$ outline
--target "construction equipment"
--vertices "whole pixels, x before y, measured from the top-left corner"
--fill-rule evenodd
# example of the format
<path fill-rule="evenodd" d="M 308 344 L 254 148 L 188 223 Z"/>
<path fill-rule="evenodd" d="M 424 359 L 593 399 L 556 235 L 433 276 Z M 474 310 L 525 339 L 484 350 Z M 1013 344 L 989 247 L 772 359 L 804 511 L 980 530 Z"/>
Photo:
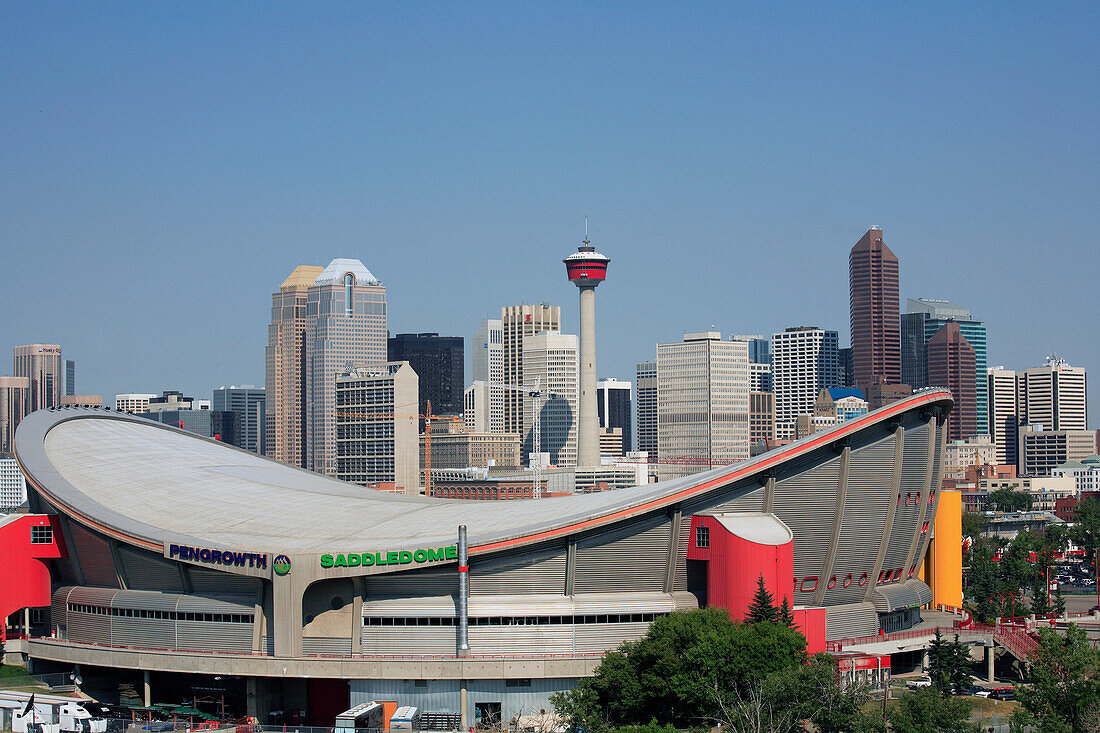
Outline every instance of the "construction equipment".
<path fill-rule="evenodd" d="M 532 498 L 541 498 L 542 488 L 542 456 L 541 423 L 542 396 L 541 385 L 541 376 L 535 378 L 535 385 L 529 386 L 492 383 L 487 383 L 489 387 L 494 387 L 525 392 L 532 400 L 531 434 L 532 440 L 532 451 L 537 457 L 533 463 L 533 477 Z"/>
<path fill-rule="evenodd" d="M 337 409 L 335 413 L 337 417 L 354 418 L 366 420 L 412 419 L 425 421 L 425 464 L 424 487 L 426 496 L 431 496 L 431 425 L 433 420 L 463 422 L 463 417 L 432 415 L 431 400 L 427 401 L 425 414 L 377 413 L 363 413 L 355 411 Z"/>

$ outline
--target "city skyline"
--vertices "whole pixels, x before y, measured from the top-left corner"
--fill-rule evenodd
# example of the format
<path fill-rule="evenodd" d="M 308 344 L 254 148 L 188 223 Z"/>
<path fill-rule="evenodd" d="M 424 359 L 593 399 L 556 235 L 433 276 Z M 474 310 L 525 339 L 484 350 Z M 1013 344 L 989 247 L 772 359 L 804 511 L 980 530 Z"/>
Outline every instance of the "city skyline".
<path fill-rule="evenodd" d="M 11 205 L 2 234 L 8 315 L 0 329 L 2 344 L 57 343 L 78 363 L 80 394 L 157 392 L 170 387 L 205 396 L 222 383 L 264 383 L 263 347 L 271 290 L 295 265 L 358 257 L 387 285 L 391 333 L 432 331 L 464 337 L 507 304 L 548 302 L 562 306 L 564 331 L 577 321 L 571 285 L 561 281 L 559 255 L 580 243 L 587 209 L 592 243 L 615 258 L 615 280 L 600 294 L 598 377 L 632 378 L 635 364 L 689 330 L 772 333 L 807 324 L 847 333 L 846 253 L 868 226 L 878 224 L 901 263 L 901 298 L 944 298 L 966 305 L 989 329 L 988 363 L 1025 371 L 1056 350 L 1073 365 L 1096 371 L 1100 346 L 1086 337 L 1097 303 L 1088 286 L 1100 268 L 1089 246 L 1098 185 L 1084 162 L 1096 158 L 1097 81 L 1085 73 L 1098 13 L 1088 4 L 1042 9 L 888 10 L 868 5 L 813 18 L 787 9 L 698 7 L 684 16 L 652 8 L 636 10 L 627 24 L 605 9 L 580 24 L 570 9 L 456 13 L 436 20 L 414 10 L 334 10 L 308 31 L 297 10 L 285 9 L 259 20 L 231 7 L 214 12 L 225 34 L 213 39 L 201 35 L 211 17 L 165 8 L 119 9 L 108 22 L 89 11 L 12 4 L 0 10 L 6 50 L 4 116 L 11 154 L 0 192 Z M 185 274 L 188 287 L 151 289 L 148 283 L 168 272 Z M 45 271 L 66 283 L 49 300 L 38 297 Z M 300 48 L 301 68 L 277 64 L 287 42 Z M 816 69 L 815 54 L 858 46 Z M 869 48 L 859 40 L 867 23 L 875 24 L 879 41 Z M 975 22 L 991 30 L 976 44 L 964 29 Z M 1075 98 L 1075 115 L 1055 113 L 1064 98 Z M 282 36 L 265 38 L 277 14 Z M 426 42 L 457 26 L 444 45 Z M 451 74 L 445 60 L 466 57 Z"/>

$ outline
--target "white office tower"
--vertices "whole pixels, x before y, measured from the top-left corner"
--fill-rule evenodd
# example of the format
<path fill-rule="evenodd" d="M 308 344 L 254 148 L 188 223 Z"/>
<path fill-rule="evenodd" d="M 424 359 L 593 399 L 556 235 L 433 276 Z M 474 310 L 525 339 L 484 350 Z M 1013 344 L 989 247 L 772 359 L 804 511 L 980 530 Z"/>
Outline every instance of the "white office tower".
<path fill-rule="evenodd" d="M 523 346 L 526 337 L 545 331 L 560 331 L 560 307 L 545 303 L 538 305 L 509 306 L 502 308 L 503 372 L 503 382 L 508 385 L 529 386 L 524 381 Z M 504 391 L 503 400 L 504 405 L 503 426 L 504 432 L 526 435 L 529 428 L 530 413 L 524 410 L 524 390 L 510 389 Z"/>
<path fill-rule="evenodd" d="M 24 476 L 15 458 L 10 457 L 0 457 L 0 514 L 10 512 L 27 501 L 26 488 Z"/>
<path fill-rule="evenodd" d="M 772 380 L 775 397 L 775 429 L 777 438 L 789 440 L 795 437 L 797 417 L 801 415 L 813 415 L 815 402 L 821 389 L 840 386 L 840 377 L 837 332 L 809 326 L 789 328 L 772 336 Z"/>
<path fill-rule="evenodd" d="M 479 415 L 479 424 L 483 424 L 484 429 L 478 428 L 477 432 L 504 432 L 504 409 L 505 391 L 501 386 L 504 382 L 503 324 L 501 320 L 484 319 L 473 336 L 471 352 L 472 362 L 472 381 L 484 383 L 485 410 L 483 415 Z"/>
<path fill-rule="evenodd" d="M 722 341 L 718 331 L 685 334 L 683 342 L 657 345 L 657 366 L 658 450 L 661 462 L 659 473 L 661 479 L 683 476 L 748 459 L 750 454 L 749 431 L 749 350 L 746 341 Z"/>
<path fill-rule="evenodd" d="M 655 463 L 658 456 L 657 405 L 657 362 L 654 360 L 636 363 L 636 423 L 638 452 L 646 452 L 650 461 Z"/>
<path fill-rule="evenodd" d="M 1017 381 L 1021 424 L 1041 424 L 1044 430 L 1085 430 L 1087 426 L 1086 391 L 1086 372 L 1084 368 L 1071 366 L 1063 359 L 1055 355 L 1050 355 L 1043 366 L 1029 369 L 1018 374 Z"/>
<path fill-rule="evenodd" d="M 149 411 L 150 405 L 150 401 L 158 396 L 157 394 L 145 393 L 129 393 L 115 395 L 115 410 L 133 414 L 141 414 Z"/>
<path fill-rule="evenodd" d="M 995 463 L 999 465 L 1017 465 L 1019 417 L 1017 385 L 1017 372 L 998 366 L 987 369 L 987 407 L 990 436 L 994 446 Z"/>
<path fill-rule="evenodd" d="M 418 495 L 420 487 L 418 421 L 416 414 L 419 397 L 419 378 L 407 361 L 365 365 L 355 365 L 334 378 L 335 474 L 338 479 L 396 493 Z"/>
<path fill-rule="evenodd" d="M 501 409 L 493 409 L 502 407 L 502 400 L 498 403 L 494 403 L 495 398 L 501 396 L 501 389 L 484 381 L 475 381 L 464 391 L 463 400 L 463 414 L 465 427 L 469 432 L 484 433 L 503 433 L 503 415 Z"/>
<path fill-rule="evenodd" d="M 523 441 L 523 459 L 533 452 L 549 454 L 549 465 L 564 466 L 575 466 L 577 461 L 578 397 L 579 371 L 578 336 L 557 331 L 547 331 L 523 338 L 523 366 L 522 385 L 534 385 L 538 379 L 541 393 L 540 427 L 541 443 L 537 450 L 533 446 L 531 416 L 534 400 L 528 392 L 524 391 L 522 406 L 527 418 Z"/>

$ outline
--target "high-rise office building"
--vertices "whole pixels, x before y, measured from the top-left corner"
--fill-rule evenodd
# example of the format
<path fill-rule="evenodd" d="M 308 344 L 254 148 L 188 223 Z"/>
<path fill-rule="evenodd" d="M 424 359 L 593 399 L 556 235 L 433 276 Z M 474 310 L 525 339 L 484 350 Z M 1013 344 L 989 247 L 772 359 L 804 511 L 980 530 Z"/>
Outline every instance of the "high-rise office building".
<path fill-rule="evenodd" d="M 103 400 L 102 396 L 94 395 L 63 395 L 60 399 L 60 406 L 79 406 L 86 407 L 101 408 L 103 404 Z"/>
<path fill-rule="evenodd" d="M 899 269 L 898 259 L 884 243 L 881 229 L 872 226 L 851 249 L 849 259 L 851 340 L 853 352 L 853 367 L 856 386 L 869 396 L 869 386 L 875 383 L 886 384 L 901 384 Z M 777 411 L 781 410 L 777 399 Z M 871 404 L 872 409 L 879 405 Z"/>
<path fill-rule="evenodd" d="M 1031 477 L 1045 477 L 1051 475 L 1051 471 L 1069 461 L 1080 461 L 1094 453 L 1096 442 L 1096 432 L 1085 430 L 1051 430 L 1047 429 L 1039 430 L 1030 425 L 1022 425 L 1019 431 L 1019 459 L 1018 472 L 1020 476 Z"/>
<path fill-rule="evenodd" d="M 29 401 L 27 408 L 28 413 L 40 409 L 58 406 L 63 392 L 64 372 L 61 346 L 54 344 L 28 344 L 14 347 L 14 376 L 27 378 L 29 382 Z"/>
<path fill-rule="evenodd" d="M 386 288 L 358 259 L 334 259 L 317 277 L 307 291 L 307 311 L 305 341 L 306 401 L 306 468 L 328 475 L 336 474 L 336 422 L 335 379 L 352 363 L 368 365 L 385 363 L 387 359 L 387 329 Z M 399 404 L 399 409 L 412 411 L 418 403 Z"/>
<path fill-rule="evenodd" d="M 637 450 L 648 454 L 649 460 L 655 462 L 659 455 L 658 449 L 657 378 L 657 365 L 655 360 L 636 363 L 636 406 Z"/>
<path fill-rule="evenodd" d="M 265 455 L 289 465 L 305 467 L 306 430 L 306 353 L 305 349 L 308 291 L 324 268 L 317 266 L 302 265 L 295 268 L 272 295 L 271 320 L 268 330 L 268 342 L 265 352 L 266 416 L 265 439 Z"/>
<path fill-rule="evenodd" d="M 9 454 L 0 453 L 0 514 L 7 513 L 25 503 L 27 499 L 25 479 L 16 459 Z"/>
<path fill-rule="evenodd" d="M 770 341 L 762 335 L 756 334 L 752 335 L 742 334 L 730 336 L 731 340 L 745 341 L 748 345 L 749 351 L 749 363 L 766 364 L 771 364 L 771 348 Z"/>
<path fill-rule="evenodd" d="M 1017 465 L 1019 417 L 1017 385 L 1017 373 L 1000 366 L 987 368 L 987 422 L 991 439 L 995 447 L 995 458 L 998 465 Z"/>
<path fill-rule="evenodd" d="M 838 349 L 838 354 L 839 368 L 842 386 L 847 387 L 855 387 L 855 381 L 853 357 L 853 351 L 851 347 Z"/>
<path fill-rule="evenodd" d="M 124 412 L 134 414 L 140 414 L 149 411 L 150 400 L 158 396 L 152 393 L 127 393 L 115 395 L 115 411 Z"/>
<path fill-rule="evenodd" d="M 485 430 L 480 432 L 504 432 L 504 389 L 498 385 L 504 384 L 503 322 L 498 319 L 486 319 L 481 322 L 474 336 L 471 347 L 472 381 L 484 383 L 487 391 L 485 395 Z"/>
<path fill-rule="evenodd" d="M 0 376 L 0 453 L 10 453 L 14 451 L 14 435 L 19 423 L 27 413 L 27 409 L 30 399 L 30 387 L 29 380 L 25 377 Z"/>
<path fill-rule="evenodd" d="M 749 389 L 748 346 L 746 341 L 722 341 L 718 331 L 685 334 L 682 342 L 657 345 L 658 431 L 658 452 L 663 460 L 676 462 L 661 464 L 659 472 L 662 479 L 686 475 L 747 459 L 749 455 Z"/>
<path fill-rule="evenodd" d="M 418 405 L 418 375 L 407 362 L 387 362 L 375 364 L 358 364 L 336 376 L 334 393 L 336 458 L 335 476 L 341 480 L 410 495 L 418 495 L 420 486 L 418 420 L 407 406 Z"/>
<path fill-rule="evenodd" d="M 541 446 L 534 446 L 530 416 L 535 403 L 527 392 L 523 392 L 523 408 L 528 417 L 523 438 L 523 454 L 525 458 L 531 453 L 548 453 L 551 466 L 576 466 L 577 456 L 579 365 L 578 336 L 557 331 L 545 331 L 523 337 L 523 372 L 521 384 L 534 385 L 539 380 L 542 406 L 540 413 Z"/>
<path fill-rule="evenodd" d="M 147 411 L 152 412 L 167 410 L 210 410 L 210 401 L 187 396 L 177 390 L 166 390 L 160 395 L 151 397 L 148 401 Z"/>
<path fill-rule="evenodd" d="M 419 393 L 419 414 L 426 414 L 427 402 L 431 402 L 433 415 L 462 415 L 463 407 L 464 339 L 456 336 L 441 336 L 433 333 L 399 334 L 388 339 L 387 355 L 390 362 L 407 361 L 418 375 Z"/>
<path fill-rule="evenodd" d="M 216 411 L 209 409 L 196 409 L 172 406 L 174 407 L 143 413 L 139 416 L 206 437 L 210 437 L 231 445 L 239 446 L 239 415 L 230 411 Z"/>
<path fill-rule="evenodd" d="M 73 396 L 76 394 L 75 389 L 75 360 L 64 360 L 65 377 L 64 390 L 63 389 L 64 396 Z"/>
<path fill-rule="evenodd" d="M 946 323 L 953 322 L 958 325 L 960 332 L 975 352 L 976 373 L 975 396 L 975 434 L 988 433 L 986 369 L 987 371 L 987 336 L 985 323 L 974 318 L 969 310 L 950 301 L 920 298 L 908 299 L 906 311 L 901 317 L 902 349 L 902 382 L 916 388 L 945 385 L 933 384 L 928 375 L 927 343 Z"/>
<path fill-rule="evenodd" d="M 561 308 L 544 303 L 540 305 L 529 305 L 509 306 L 502 308 L 503 370 L 503 380 L 505 384 L 523 387 L 534 386 L 524 383 L 523 350 L 523 338 L 545 331 L 561 331 Z M 518 433 L 526 437 L 530 416 L 524 412 L 524 391 L 512 389 L 503 392 L 503 432 Z"/>
<path fill-rule="evenodd" d="M 463 398 L 464 402 L 463 415 L 465 428 L 470 432 L 483 433 L 502 433 L 502 411 L 493 410 L 492 398 L 500 390 L 481 380 L 472 383 L 464 392 Z"/>
<path fill-rule="evenodd" d="M 1041 424 L 1044 430 L 1085 430 L 1087 426 L 1087 387 L 1086 372 L 1084 368 L 1070 366 L 1064 359 L 1052 354 L 1041 367 L 1031 368 L 1017 374 L 1018 394 L 1021 424 Z"/>
<path fill-rule="evenodd" d="M 767 363 L 749 362 L 750 376 L 750 390 L 754 392 L 773 392 L 772 366 L 770 362 Z"/>
<path fill-rule="evenodd" d="M 597 382 L 596 389 L 599 426 L 602 430 L 620 429 L 622 449 L 620 455 L 624 455 L 632 449 L 631 414 L 632 410 L 631 400 L 632 382 L 620 381 L 614 378 L 608 378 Z"/>
<path fill-rule="evenodd" d="M 972 437 L 976 432 L 976 404 L 975 351 L 962 334 L 958 323 L 950 320 L 938 330 L 926 344 L 927 379 L 932 385 L 949 388 L 954 399 L 954 406 L 947 418 L 947 439 L 952 441 Z"/>
<path fill-rule="evenodd" d="M 252 385 L 222 387 L 213 391 L 211 408 L 215 411 L 229 411 L 238 415 L 239 429 L 237 433 L 238 441 L 234 445 L 258 454 L 265 454 L 264 434 L 266 427 L 266 390 Z"/>
<path fill-rule="evenodd" d="M 775 442 L 775 405 L 774 394 L 770 392 L 750 392 L 750 445 L 756 445 L 760 443 L 764 443 L 769 446 Z"/>
<path fill-rule="evenodd" d="M 837 332 L 810 326 L 788 328 L 773 335 L 772 342 L 773 391 L 775 395 L 775 423 L 776 437 L 780 439 L 793 439 L 798 415 L 812 415 L 817 397 L 821 389 L 840 386 Z"/>

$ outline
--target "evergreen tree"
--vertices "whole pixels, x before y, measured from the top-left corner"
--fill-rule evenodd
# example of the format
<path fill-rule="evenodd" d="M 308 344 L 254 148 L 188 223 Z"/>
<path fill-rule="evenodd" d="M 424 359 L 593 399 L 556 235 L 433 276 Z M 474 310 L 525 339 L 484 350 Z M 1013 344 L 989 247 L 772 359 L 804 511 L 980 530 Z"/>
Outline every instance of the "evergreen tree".
<path fill-rule="evenodd" d="M 1066 615 L 1066 603 L 1060 585 L 1055 589 L 1054 596 L 1053 610 L 1060 618 Z"/>
<path fill-rule="evenodd" d="M 786 627 L 794 629 L 796 625 L 791 609 L 788 598 L 784 596 L 779 609 L 778 618 L 778 623 L 786 626 Z"/>
<path fill-rule="evenodd" d="M 745 622 L 751 624 L 767 621 L 774 623 L 778 620 L 778 614 L 774 604 L 774 597 L 765 587 L 763 578 L 761 573 L 758 577 L 757 589 L 747 609 Z"/>
<path fill-rule="evenodd" d="M 949 646 L 949 678 L 952 690 L 956 695 L 961 693 L 970 686 L 970 668 L 971 664 L 968 647 L 960 642 L 958 633 Z"/>
<path fill-rule="evenodd" d="M 944 640 L 938 627 L 928 649 L 928 657 L 929 661 L 928 674 L 934 687 L 945 697 L 950 694 L 951 686 L 951 652 L 949 643 Z"/>
<path fill-rule="evenodd" d="M 1033 583 L 1030 610 L 1032 614 L 1042 617 L 1048 615 L 1051 609 L 1047 599 L 1047 590 L 1045 576 L 1041 570 L 1036 575 Z"/>

